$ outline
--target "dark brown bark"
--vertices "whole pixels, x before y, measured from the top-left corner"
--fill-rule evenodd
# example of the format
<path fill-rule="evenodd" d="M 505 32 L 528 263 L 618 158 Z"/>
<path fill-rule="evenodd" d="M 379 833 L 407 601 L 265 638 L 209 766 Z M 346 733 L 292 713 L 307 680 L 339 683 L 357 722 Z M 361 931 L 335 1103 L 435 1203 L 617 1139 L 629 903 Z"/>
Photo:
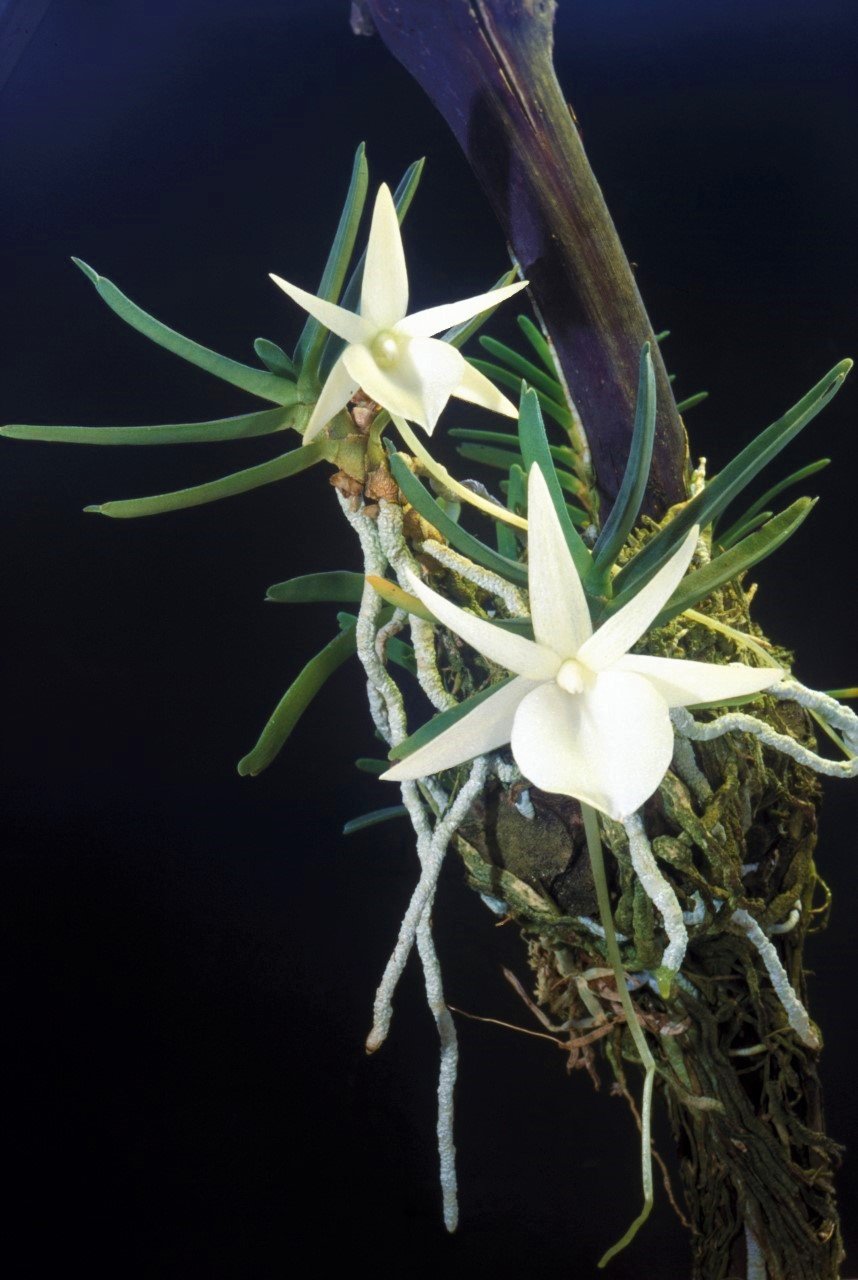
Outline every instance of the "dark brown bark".
<path fill-rule="evenodd" d="M 557 82 L 552 63 L 553 0 L 364 0 L 362 11 L 369 14 L 387 47 L 417 80 L 450 125 L 477 175 L 507 236 L 511 252 L 529 280 L 533 302 L 552 341 L 572 399 L 582 419 L 592 453 L 598 490 L 606 513 L 616 495 L 627 459 L 634 415 L 640 348 L 645 341 L 652 342 L 659 401 L 656 442 L 645 510 L 659 517 L 668 506 L 685 498 L 686 437 L 646 311 L 601 192 L 586 157 L 574 119 Z"/>

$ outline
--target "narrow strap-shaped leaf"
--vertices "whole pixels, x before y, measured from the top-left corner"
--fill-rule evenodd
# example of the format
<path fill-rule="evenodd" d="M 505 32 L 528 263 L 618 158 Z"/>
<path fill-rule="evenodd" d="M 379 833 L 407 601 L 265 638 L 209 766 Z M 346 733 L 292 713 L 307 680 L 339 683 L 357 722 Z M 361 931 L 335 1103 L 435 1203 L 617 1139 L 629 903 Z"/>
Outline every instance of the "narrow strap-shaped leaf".
<path fill-rule="evenodd" d="M 772 518 L 775 513 L 771 510 L 757 512 L 750 516 L 746 516 L 736 522 L 726 534 L 717 536 L 716 543 L 724 550 L 728 550 L 753 530 Z"/>
<path fill-rule="evenodd" d="M 400 225 L 402 224 L 415 194 L 421 178 L 425 162 L 422 158 L 409 165 L 394 192 L 393 199 Z M 359 306 L 366 252 L 364 251 L 353 270 L 340 300 L 340 305 L 347 310 L 355 312 Z M 319 364 L 319 371 L 322 378 L 326 377 L 345 346 L 343 341 L 335 335 L 329 333 L 326 338 L 324 347 Z"/>
<path fill-rule="evenodd" d="M 744 524 L 749 519 L 769 506 L 774 498 L 778 496 L 785 490 L 815 474 L 829 465 L 832 459 L 825 457 L 817 460 L 795 471 L 781 480 L 763 493 L 728 530 L 719 536 L 719 540 L 728 539 L 735 542 L 735 531 L 740 523 Z"/>
<path fill-rule="evenodd" d="M 298 371 L 292 360 L 280 346 L 266 339 L 260 337 L 254 340 L 254 351 L 262 363 L 275 375 L 293 379 L 297 376 Z"/>
<path fill-rule="evenodd" d="M 594 546 L 592 574 L 595 594 L 602 594 L 603 584 L 638 517 L 650 472 L 656 420 L 656 381 L 648 341 L 641 348 L 635 418 L 629 455 L 622 482 L 613 507 Z"/>
<path fill-rule="evenodd" d="M 557 381 L 556 363 L 547 340 L 530 318 L 524 315 L 518 315 L 517 320 L 519 328 L 533 349 L 542 361 L 550 375 Z"/>
<path fill-rule="evenodd" d="M 839 390 L 853 363 L 847 359 L 840 362 L 785 414 L 761 433 L 744 449 L 697 495 L 621 570 L 614 581 L 615 593 L 642 586 L 669 557 L 674 549 L 695 523 L 703 527 L 713 521 L 751 481 L 827 404 Z"/>
<path fill-rule="evenodd" d="M 137 518 L 205 504 L 242 493 L 285 478 L 309 468 L 323 459 L 325 442 L 315 441 L 259 465 L 236 472 L 216 480 L 177 491 L 141 498 L 115 501 L 87 506 L 84 510 L 115 518 Z"/>
<path fill-rule="evenodd" d="M 588 573 L 592 562 L 591 554 L 568 515 L 561 485 L 552 459 L 536 393 L 522 382 L 519 419 L 519 439 L 521 452 L 527 473 L 535 463 L 539 466 L 545 480 L 569 550 L 582 582 Z"/>
<path fill-rule="evenodd" d="M 816 504 L 817 499 L 806 497 L 799 499 L 773 519 L 701 568 L 686 576 L 652 625 L 657 628 L 685 610 L 693 607 L 706 596 L 774 552 L 799 528 Z"/>
<path fill-rule="evenodd" d="M 271 402 L 284 406 L 294 404 L 298 398 L 297 386 L 286 378 L 255 368 L 221 355 L 176 332 L 137 306 L 112 283 L 79 258 L 73 257 L 75 263 L 93 284 L 100 296 L 120 318 L 154 342 L 180 357 L 229 383 Z"/>
<path fill-rule="evenodd" d="M 494 363 L 471 357 L 466 357 L 471 365 L 491 380 L 514 391 L 519 391 L 521 384 L 521 378 L 517 375 L 504 367 Z M 567 408 L 549 397 L 542 391 L 536 388 L 536 394 L 543 411 L 567 431 L 572 421 L 572 415 Z"/>
<path fill-rule="evenodd" d="M 482 430 L 470 428 L 451 428 L 446 433 L 450 438 L 471 441 L 475 443 L 504 445 L 519 454 L 519 442 L 517 428 L 507 432 Z M 581 461 L 573 449 L 567 446 L 559 446 L 551 444 L 548 449 L 554 460 L 577 474 Z"/>
<path fill-rule="evenodd" d="M 514 514 L 520 514 L 525 508 L 526 479 L 523 467 L 515 461 L 509 468 L 509 478 L 507 484 L 507 506 Z M 498 553 L 509 559 L 516 560 L 519 552 L 518 536 L 508 525 L 497 522 L 496 527 L 496 540 Z"/>
<path fill-rule="evenodd" d="M 408 816 L 408 810 L 402 804 L 372 811 L 346 822 L 343 828 L 343 835 L 350 835 L 391 820 Z"/>
<path fill-rule="evenodd" d="M 112 446 L 132 445 L 137 446 L 198 443 L 248 438 L 273 434 L 290 426 L 294 418 L 294 408 L 278 408 L 212 421 L 132 427 L 41 426 L 21 424 L 11 424 L 0 428 L 0 435 L 12 438 L 58 443 Z"/>
<path fill-rule="evenodd" d="M 378 775 L 386 771 L 389 766 L 389 761 L 366 757 L 360 757 L 355 760 L 355 767 L 362 772 Z"/>
<path fill-rule="evenodd" d="M 391 761 L 399 761 L 433 740 L 441 733 L 468 714 L 486 699 L 511 681 L 514 677 L 509 677 L 466 699 L 449 709 L 437 715 L 390 750 L 389 757 Z"/>
<path fill-rule="evenodd" d="M 283 746 L 303 713 L 328 679 L 356 651 L 355 630 L 353 625 L 334 638 L 306 664 L 281 699 L 264 728 L 255 746 L 237 764 L 238 773 L 243 776 L 256 776 L 270 765 Z"/>
<path fill-rule="evenodd" d="M 690 396 L 678 402 L 676 406 L 677 412 L 682 413 L 687 411 L 706 400 L 709 395 L 708 391 L 701 391 Z"/>
<path fill-rule="evenodd" d="M 365 156 L 365 144 L 361 143 L 356 151 L 348 191 L 334 238 L 318 290 L 318 296 L 327 301 L 337 302 L 352 255 L 360 221 L 366 200 L 368 184 L 368 168 Z M 310 315 L 305 323 L 296 345 L 294 359 L 305 375 L 315 374 L 328 331 Z"/>
<path fill-rule="evenodd" d="M 500 555 L 450 519 L 417 477 L 413 474 L 399 454 L 393 454 L 390 460 L 391 472 L 407 501 L 453 546 L 474 561 L 516 583 L 527 583 L 526 569 L 518 563 Z"/>
<path fill-rule="evenodd" d="M 457 348 L 461 348 L 470 338 L 476 334 L 494 313 L 500 303 L 496 303 L 470 320 L 449 329 L 440 336 L 441 340 Z M 491 292 L 509 285 L 515 281 L 518 274 L 516 268 L 511 268 L 493 284 L 487 292 Z"/>
<path fill-rule="evenodd" d="M 319 602 L 356 603 L 361 600 L 365 584 L 364 574 L 348 571 L 329 571 L 305 575 L 272 585 L 266 592 L 266 600 L 281 603 L 314 603 Z"/>
<path fill-rule="evenodd" d="M 486 335 L 479 339 L 480 345 L 492 356 L 501 361 L 520 377 L 525 379 L 534 390 L 540 390 L 554 402 L 562 404 L 563 389 L 555 376 L 548 374 L 512 348 L 490 336 Z"/>
<path fill-rule="evenodd" d="M 457 447 L 457 452 L 465 459 L 508 472 L 512 465 L 521 461 L 520 452 L 488 445 L 465 443 Z M 517 440 L 511 437 L 511 442 L 517 444 Z"/>

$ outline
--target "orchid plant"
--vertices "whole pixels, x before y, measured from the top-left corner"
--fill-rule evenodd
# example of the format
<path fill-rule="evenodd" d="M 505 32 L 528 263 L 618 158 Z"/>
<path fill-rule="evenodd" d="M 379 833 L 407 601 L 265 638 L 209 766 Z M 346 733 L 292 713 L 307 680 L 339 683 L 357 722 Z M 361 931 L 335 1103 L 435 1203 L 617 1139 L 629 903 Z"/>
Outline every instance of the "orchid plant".
<path fill-rule="evenodd" d="M 624 1058 L 643 1066 L 642 1153 L 644 1208 L 615 1251 L 640 1227 L 653 1200 L 650 1117 L 657 1063 L 667 1091 L 701 1113 L 718 1099 L 696 1097 L 677 1041 L 708 997 L 705 967 L 687 962 L 709 938 L 739 933 L 768 979 L 778 1012 L 767 1011 L 778 1034 L 814 1051 L 818 1035 L 771 938 L 796 926 L 812 905 L 791 897 L 763 917 L 746 859 L 727 854 L 711 834 L 728 812 L 720 800 L 739 764 L 707 752 L 706 743 L 720 738 L 819 773 L 851 778 L 858 769 L 858 720 L 848 708 L 795 682 L 781 656 L 753 629 L 740 577 L 794 534 L 814 505 L 803 497 L 775 516 L 757 503 L 722 535 L 716 523 L 747 486 L 837 392 L 850 366 L 845 360 L 708 482 L 702 465 L 689 479 L 688 498 L 659 523 L 640 518 L 655 437 L 656 393 L 650 346 L 641 350 L 636 416 L 626 474 L 611 513 L 601 518 L 582 425 L 560 382 L 546 338 L 526 316 L 520 322 L 539 365 L 487 339 L 503 367 L 466 359 L 459 349 L 500 305 L 526 286 L 507 277 L 487 293 L 408 314 L 408 279 L 400 229 L 422 169 L 413 165 L 395 191 L 378 188 L 364 257 L 347 283 L 369 186 L 363 146 L 317 294 L 272 277 L 310 315 L 291 356 L 268 339 L 254 344 L 262 367 L 245 365 L 200 346 L 145 313 L 90 267 L 79 264 L 111 308 L 154 342 L 275 406 L 229 419 L 138 428 L 3 426 L 5 437 L 114 445 L 234 439 L 294 430 L 302 437 L 297 449 L 195 488 L 87 508 L 115 519 L 149 515 L 227 497 L 328 462 L 344 516 L 360 541 L 362 570 L 311 574 L 269 588 L 273 601 L 358 604 L 358 613 L 339 613 L 340 632 L 299 672 L 239 770 L 252 775 L 269 766 L 328 675 L 355 653 L 363 667 L 376 734 L 389 748 L 388 759 L 358 761 L 359 767 L 401 785 L 402 805 L 367 814 L 347 831 L 407 814 L 415 830 L 420 875 L 376 998 L 369 1050 L 381 1047 L 390 1026 L 393 993 L 413 945 L 417 947 L 441 1047 L 438 1131 L 445 1222 L 451 1230 L 458 1220 L 452 1099 L 458 1049 L 432 939 L 431 912 L 441 862 L 452 843 L 488 907 L 517 920 L 535 948 L 539 1000 L 560 1019 L 554 1029 L 574 1065 L 592 1065 L 594 1041 L 613 1046 L 608 1065 L 625 1090 Z M 556 796 L 577 801 L 580 826 L 564 827 L 567 859 L 581 854 L 583 830 L 600 917 L 516 874 L 480 827 L 479 808 L 499 796 L 526 847 L 537 813 L 556 815 Z M 479 482 L 455 479 L 410 433 L 409 421 L 431 435 L 451 396 L 481 406 L 510 421 L 509 431 L 458 430 L 464 457 L 504 469 L 506 505 Z M 401 683 L 416 678 L 436 714 L 410 733 Z M 844 758 L 823 758 L 808 739 L 805 712 L 834 739 Z M 494 546 L 463 526 L 463 502 L 492 524 Z M 547 982 L 562 953 L 565 1005 Z M 391 419 L 410 455 L 381 437 Z M 485 370 L 521 393 L 517 407 L 496 386 Z M 658 805 L 663 833 L 650 838 L 646 816 Z M 562 433 L 549 439 L 543 409 Z M 791 722 L 780 714 L 786 704 L 802 709 Z M 750 1242 L 761 1224 L 747 1222 Z"/>

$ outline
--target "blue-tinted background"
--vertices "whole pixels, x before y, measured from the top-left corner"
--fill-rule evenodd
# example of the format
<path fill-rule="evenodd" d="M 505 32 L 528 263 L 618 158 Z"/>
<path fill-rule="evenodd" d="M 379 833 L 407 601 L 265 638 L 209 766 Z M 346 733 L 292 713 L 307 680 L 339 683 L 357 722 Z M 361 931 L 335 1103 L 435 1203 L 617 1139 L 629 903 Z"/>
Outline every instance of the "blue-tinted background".
<path fill-rule="evenodd" d="M 333 632 L 332 610 L 262 606 L 266 585 L 302 571 L 359 565 L 322 472 L 207 508 L 128 524 L 80 514 L 85 503 L 179 487 L 267 457 L 280 446 L 260 443 L 130 452 L 5 443 L 2 473 L 4 884 L 4 1156 L 14 1185 L 4 1204 L 11 1275 L 44 1276 L 73 1260 L 108 1276 L 280 1276 L 304 1247 L 314 1269 L 367 1264 L 384 1277 L 415 1261 L 461 1277 L 482 1266 L 497 1276 L 595 1275 L 595 1260 L 638 1208 L 637 1139 L 623 1105 L 565 1071 L 548 1043 L 463 1021 L 458 1120 L 463 1226 L 451 1241 L 440 1228 L 434 1144 L 435 1034 L 413 973 L 403 981 L 391 1043 L 371 1061 L 361 1051 L 374 989 L 416 874 L 405 828 L 340 839 L 342 821 L 391 797 L 350 762 L 374 750 L 356 668 L 340 675 L 299 728 L 283 758 L 261 779 L 238 779 L 234 769 L 293 673 Z M 429 159 L 406 235 L 415 298 L 424 306 L 483 289 L 505 267 L 504 242 L 442 121 L 377 42 L 350 36 L 347 3 L 240 0 L 56 0 L 0 10 L 3 303 L 1 420 L 106 424 L 204 419 L 250 410 L 256 403 L 151 345 L 118 322 L 68 260 L 76 253 L 181 332 L 243 360 L 257 335 L 293 342 L 301 317 L 266 277 L 271 269 L 313 288 L 329 243 L 355 144 L 366 138 L 374 179 L 393 181 L 417 154 Z M 688 416 L 693 448 L 717 467 L 845 354 L 856 354 L 856 20 L 846 0 L 565 3 L 558 14 L 558 68 L 657 328 L 673 329 L 666 352 L 682 396 L 707 386 L 712 399 Z M 759 616 L 774 636 L 800 649 L 798 675 L 821 688 L 854 682 L 854 388 L 848 389 L 789 451 L 794 466 L 828 452 L 836 463 L 813 482 L 824 500 L 795 541 L 760 571 Z M 854 796 L 829 785 L 819 862 L 837 897 L 830 933 L 810 946 L 812 1005 L 830 1039 L 824 1065 L 831 1133 L 850 1145 L 841 1183 L 847 1239 L 858 1252 L 854 1084 Z M 497 931 L 450 861 L 436 914 L 450 1000 L 471 1011 L 530 1025 L 499 973 L 501 960 L 526 970 L 512 931 Z M 683 1235 L 661 1192 L 652 1223 L 609 1274 L 671 1279 L 688 1273 Z"/>

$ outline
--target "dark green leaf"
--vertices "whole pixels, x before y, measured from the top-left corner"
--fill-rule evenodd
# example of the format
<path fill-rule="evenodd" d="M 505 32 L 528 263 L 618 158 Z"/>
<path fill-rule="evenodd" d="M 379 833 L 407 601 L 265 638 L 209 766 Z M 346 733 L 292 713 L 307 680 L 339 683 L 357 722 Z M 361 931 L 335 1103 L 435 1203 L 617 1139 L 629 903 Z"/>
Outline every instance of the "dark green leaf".
<path fill-rule="evenodd" d="M 434 739 L 441 733 L 468 714 L 487 698 L 504 686 L 515 677 L 509 677 L 466 699 L 449 709 L 437 715 L 389 751 L 390 761 L 400 761 Z"/>
<path fill-rule="evenodd" d="M 534 390 L 541 391 L 553 401 L 562 405 L 563 390 L 555 375 L 550 375 L 514 350 L 491 336 L 482 336 L 479 341 L 484 350 L 497 359 L 501 360 L 510 370 L 528 382 Z"/>
<path fill-rule="evenodd" d="M 288 738 L 303 713 L 327 680 L 355 651 L 355 632 L 353 625 L 333 639 L 306 664 L 279 702 L 253 749 L 239 761 L 237 768 L 241 776 L 255 776 L 269 766 Z"/>
<path fill-rule="evenodd" d="M 657 628 L 685 610 L 691 608 L 716 589 L 758 563 L 777 549 L 799 528 L 815 505 L 817 500 L 805 497 L 799 499 L 788 508 L 730 549 L 713 559 L 710 563 L 686 576 L 652 625 Z"/>
<path fill-rule="evenodd" d="M 527 583 L 526 569 L 516 562 L 500 555 L 463 529 L 446 515 L 439 505 L 405 463 L 401 455 L 393 453 L 390 464 L 393 476 L 408 502 L 431 524 L 436 528 L 449 543 L 471 559 L 498 573 L 512 582 Z"/>
<path fill-rule="evenodd" d="M 251 367 L 217 353 L 179 334 L 150 315 L 128 299 L 112 282 L 103 277 L 81 260 L 73 257 L 75 263 L 93 284 L 101 297 L 117 315 L 148 338 L 189 362 L 252 394 L 280 405 L 293 405 L 298 399 L 297 387 L 293 382 L 268 372 Z"/>
<path fill-rule="evenodd" d="M 485 444 L 494 444 L 506 446 L 518 453 L 519 445 L 517 430 L 505 431 L 489 431 L 470 428 L 452 428 L 447 431 L 448 437 Z M 573 449 L 567 446 L 549 445 L 549 451 L 553 459 L 577 475 L 579 469 L 580 461 Z"/>
<path fill-rule="evenodd" d="M 592 570 L 593 589 L 595 594 L 602 594 L 607 577 L 637 519 L 649 477 L 656 423 L 656 384 L 649 343 L 644 343 L 641 351 L 635 417 L 629 455 L 621 486 L 610 514 L 601 531 L 595 545 Z"/>
<path fill-rule="evenodd" d="M 364 589 L 365 579 L 363 574 L 347 571 L 328 571 L 300 576 L 271 586 L 266 593 L 266 600 L 281 603 L 310 603 L 321 602 L 352 603 L 360 602 Z"/>
<path fill-rule="evenodd" d="M 753 479 L 825 406 L 839 390 L 853 363 L 847 359 L 838 364 L 783 416 L 767 428 L 744 449 L 649 542 L 620 572 L 614 582 L 615 598 L 610 611 L 615 611 L 620 594 L 627 598 L 653 576 L 694 524 L 704 527 L 714 521 L 728 505 Z"/>
<path fill-rule="evenodd" d="M 506 471 L 513 465 L 521 461 L 520 453 L 492 446 L 465 443 L 459 446 L 457 451 L 463 458 Z M 513 439 L 514 443 L 518 442 Z"/>
<path fill-rule="evenodd" d="M 708 398 L 709 394 L 706 390 L 694 394 L 676 403 L 677 412 L 681 413 L 686 412 Z"/>
<path fill-rule="evenodd" d="M 390 762 L 386 760 L 381 760 L 373 758 L 362 757 L 355 760 L 355 767 L 362 772 L 378 775 L 386 771 L 390 766 Z"/>
<path fill-rule="evenodd" d="M 580 576 L 584 580 L 592 563 L 591 554 L 571 520 L 567 511 L 562 487 L 552 460 L 536 393 L 522 384 L 519 419 L 519 444 L 527 473 L 535 463 L 539 466 L 548 487 L 569 550 Z"/>
<path fill-rule="evenodd" d="M 499 365 L 476 358 L 466 357 L 471 365 L 491 380 L 516 392 L 520 391 L 521 381 L 520 377 Z M 568 429 L 572 421 L 572 415 L 568 408 L 552 399 L 543 392 L 537 389 L 536 394 L 544 412 L 565 429 Z"/>
<path fill-rule="evenodd" d="M 830 464 L 831 458 L 821 458 L 799 469 L 787 476 L 770 488 L 750 506 L 740 519 L 720 536 L 718 540 L 729 539 L 732 543 L 735 539 L 735 532 L 740 523 L 744 524 L 748 519 L 769 506 L 772 500 L 788 488 L 799 483 L 823 469 Z"/>
<path fill-rule="evenodd" d="M 142 498 L 114 501 L 86 507 L 85 511 L 120 519 L 154 515 L 170 511 L 201 505 L 239 494 L 288 477 L 307 469 L 323 459 L 326 441 L 315 441 L 266 462 L 207 483 L 177 491 Z"/>
<path fill-rule="evenodd" d="M 264 338 L 257 338 L 254 342 L 254 351 L 262 363 L 275 375 L 293 379 L 297 376 L 298 371 L 292 360 L 280 346 Z"/>
<path fill-rule="evenodd" d="M 399 805 L 375 810 L 348 821 L 343 828 L 343 835 L 350 835 L 390 820 L 409 816 L 405 805 Z"/>
<path fill-rule="evenodd" d="M 365 156 L 365 144 L 361 143 L 356 151 L 349 187 L 336 232 L 318 290 L 318 296 L 329 302 L 337 302 L 352 255 L 360 221 L 365 204 L 368 184 L 368 168 Z M 295 362 L 305 375 L 315 375 L 328 330 L 310 315 L 306 320 L 295 350 Z"/>
<path fill-rule="evenodd" d="M 477 315 L 470 320 L 449 329 L 440 336 L 441 340 L 460 349 L 470 338 L 476 334 L 494 313 L 500 303 L 500 302 Z M 491 286 L 489 292 L 513 284 L 518 274 L 515 268 L 511 268 Z"/>
<path fill-rule="evenodd" d="M 526 479 L 522 466 L 517 462 L 510 465 L 507 492 L 507 507 L 513 514 L 523 515 L 525 507 Z M 512 560 L 518 559 L 520 534 L 512 527 L 500 521 L 496 523 L 496 536 L 498 553 Z"/>
<path fill-rule="evenodd" d="M 734 545 L 753 530 L 772 518 L 775 513 L 771 510 L 757 512 L 751 516 L 747 515 L 733 525 L 723 536 L 719 535 L 715 541 L 722 550 L 727 550 Z"/>
<path fill-rule="evenodd" d="M 127 427 L 42 426 L 15 424 L 0 427 L 0 434 L 6 437 L 47 442 L 109 446 L 131 445 L 135 446 L 198 443 L 222 441 L 268 435 L 291 426 L 295 416 L 295 408 L 277 408 L 235 417 L 204 422 Z"/>
<path fill-rule="evenodd" d="M 549 345 L 546 339 L 533 322 L 526 315 L 518 315 L 517 322 L 523 334 L 542 361 L 553 380 L 558 383 L 556 365 Z"/>

